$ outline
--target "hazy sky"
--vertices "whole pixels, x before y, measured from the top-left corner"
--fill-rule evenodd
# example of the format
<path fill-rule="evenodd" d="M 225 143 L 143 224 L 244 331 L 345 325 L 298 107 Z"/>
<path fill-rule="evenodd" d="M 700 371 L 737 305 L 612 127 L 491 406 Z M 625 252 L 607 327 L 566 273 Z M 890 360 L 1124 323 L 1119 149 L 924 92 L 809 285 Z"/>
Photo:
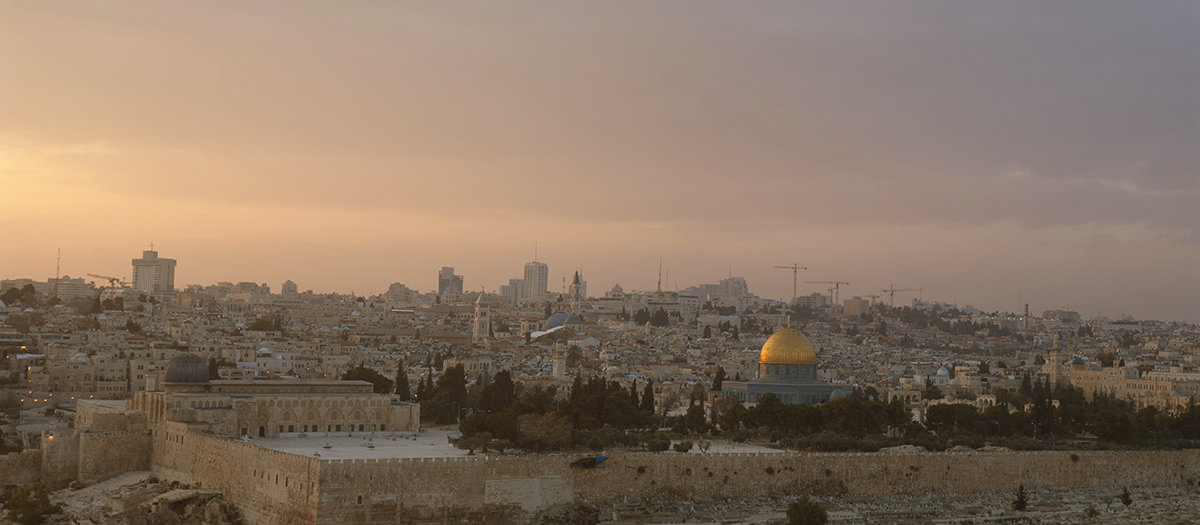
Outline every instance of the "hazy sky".
<path fill-rule="evenodd" d="M 163 256 L 179 259 L 176 284 L 294 280 L 304 289 L 377 293 L 396 281 L 429 291 L 441 265 L 455 266 L 469 288 L 495 290 L 531 259 L 535 240 L 557 291 L 564 273 L 581 268 L 594 295 L 618 283 L 627 289 L 654 287 L 659 256 L 679 287 L 740 274 L 760 296 L 791 297 L 791 273 L 771 266 L 796 262 L 809 267 L 801 279 L 851 281 L 841 295 L 876 293 L 889 284 L 926 288 L 926 297 L 996 309 L 1072 307 L 1086 314 L 1200 321 L 1200 5 L 1189 1 L 932 2 L 335 2 L 80 2 L 0 0 L 0 221 L 6 248 L 0 259 L 0 277 L 53 277 L 56 248 L 63 248 L 63 273 L 130 275 L 130 262 L 153 240 Z"/>

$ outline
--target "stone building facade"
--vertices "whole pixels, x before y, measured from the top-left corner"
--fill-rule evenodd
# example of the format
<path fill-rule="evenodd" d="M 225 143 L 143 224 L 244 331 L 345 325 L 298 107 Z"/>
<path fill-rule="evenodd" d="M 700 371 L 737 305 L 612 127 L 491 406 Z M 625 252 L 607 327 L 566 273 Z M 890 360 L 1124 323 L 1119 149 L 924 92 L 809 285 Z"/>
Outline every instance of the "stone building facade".
<path fill-rule="evenodd" d="M 416 430 L 419 424 L 419 408 L 416 404 L 394 401 L 388 394 L 375 394 L 371 383 L 364 381 L 308 380 L 227 380 L 209 381 L 207 363 L 189 353 L 173 359 L 164 374 L 163 391 L 137 393 L 130 403 L 131 409 L 145 412 L 152 426 L 167 421 L 181 421 L 217 434 L 253 437 L 279 437 L 360 433 L 392 433 Z"/>
<path fill-rule="evenodd" d="M 409 426 L 401 427 L 405 412 L 397 407 L 370 404 L 385 399 L 355 383 L 308 385 L 321 391 L 308 392 L 287 383 L 251 382 L 240 385 L 211 382 L 189 381 L 179 373 L 192 367 L 185 362 L 183 368 L 167 367 L 166 391 L 146 393 L 127 405 L 112 401 L 80 401 L 74 428 L 44 433 L 40 448 L 0 457 L 0 485 L 39 480 L 56 489 L 76 480 L 90 484 L 127 471 L 150 470 L 163 479 L 221 491 L 251 524 L 442 523 L 525 523 L 539 510 L 567 504 L 606 505 L 627 501 L 748 498 L 764 496 L 965 493 L 1053 487 L 1107 488 L 1199 485 L 1200 481 L 1200 450 L 1162 451 L 1087 451 L 924 453 L 795 453 L 730 454 L 613 452 L 603 466 L 589 469 L 571 468 L 578 454 L 335 460 L 271 450 L 223 430 L 277 426 L 291 414 L 305 422 L 305 409 L 319 409 L 308 425 L 350 424 L 346 416 L 359 409 L 365 426 L 379 409 L 388 433 L 416 430 L 416 407 L 407 412 Z"/>

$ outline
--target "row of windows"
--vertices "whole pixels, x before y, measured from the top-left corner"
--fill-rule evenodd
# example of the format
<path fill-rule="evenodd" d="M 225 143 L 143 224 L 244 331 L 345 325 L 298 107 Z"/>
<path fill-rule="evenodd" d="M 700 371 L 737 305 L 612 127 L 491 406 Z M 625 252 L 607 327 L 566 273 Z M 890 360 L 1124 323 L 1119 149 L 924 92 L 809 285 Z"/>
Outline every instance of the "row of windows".
<path fill-rule="evenodd" d="M 823 395 L 810 393 L 802 394 L 773 393 L 779 400 L 786 404 L 794 404 L 801 403 L 812 404 L 825 401 L 829 398 Z M 723 397 L 734 398 L 744 402 L 757 403 L 768 393 L 749 393 L 742 391 L 727 391 Z"/>
<path fill-rule="evenodd" d="M 310 411 L 305 414 L 304 420 L 330 419 L 330 420 L 343 418 L 337 410 L 332 410 L 325 418 L 321 418 L 316 412 Z M 358 420 L 369 420 L 362 412 L 356 411 L 350 415 L 349 419 Z M 377 410 L 372 413 L 373 417 L 376 421 L 382 421 L 384 418 L 384 412 Z M 285 411 L 279 417 L 286 421 L 292 420 L 295 416 L 289 411 Z"/>
<path fill-rule="evenodd" d="M 360 400 L 353 400 L 349 401 L 343 400 L 331 401 L 329 400 L 317 401 L 304 400 L 300 401 L 279 401 L 271 400 L 269 401 L 259 401 L 259 407 L 332 407 L 345 407 L 349 406 L 358 407 L 377 407 L 384 406 L 385 401 L 379 400 L 364 401 Z"/>
<path fill-rule="evenodd" d="M 217 401 L 191 401 L 190 404 L 191 408 L 231 408 L 230 404 L 224 401 Z M 177 409 L 180 405 L 180 401 L 175 403 Z"/>
<path fill-rule="evenodd" d="M 349 423 L 346 427 L 348 431 L 365 431 L 369 428 L 370 431 L 386 431 L 386 424 L 361 424 L 355 425 Z M 343 424 L 326 424 L 324 432 L 343 432 Z M 278 425 L 278 433 L 292 433 L 296 432 L 296 425 Z M 301 432 L 320 432 L 320 425 L 301 425 Z M 249 435 L 249 427 L 241 427 L 241 435 Z M 265 429 L 260 426 L 259 431 L 260 438 L 265 436 Z M 180 438 L 179 443 L 182 443 L 182 438 Z"/>

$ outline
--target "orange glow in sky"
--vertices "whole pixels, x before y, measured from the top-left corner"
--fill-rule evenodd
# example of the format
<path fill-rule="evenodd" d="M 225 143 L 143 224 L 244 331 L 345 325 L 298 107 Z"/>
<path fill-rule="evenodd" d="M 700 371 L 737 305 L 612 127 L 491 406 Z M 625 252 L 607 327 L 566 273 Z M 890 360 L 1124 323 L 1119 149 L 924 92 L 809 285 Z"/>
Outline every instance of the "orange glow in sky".
<path fill-rule="evenodd" d="M 563 277 L 580 268 L 596 296 L 619 282 L 626 289 L 653 289 L 661 256 L 673 288 L 744 275 L 754 293 L 779 299 L 791 296 L 791 273 L 772 266 L 797 262 L 808 267 L 803 279 L 850 281 L 841 296 L 877 293 L 889 284 L 926 288 L 926 297 L 1002 310 L 1072 308 L 1092 314 L 1200 321 L 1200 53 L 1200 19 L 1187 1 L 1124 7 L 1089 2 L 909 5 L 845 2 L 813 7 L 793 2 L 748 6 L 719 2 L 654 2 L 647 5 L 575 2 L 479 5 L 471 2 L 46 2 L 0 3 L 0 217 L 5 245 L 0 278 L 54 276 L 56 249 L 63 249 L 63 274 L 130 275 L 130 261 L 153 241 L 163 257 L 178 259 L 177 285 L 223 281 L 297 282 L 302 290 L 380 293 L 393 281 L 429 291 L 440 266 L 455 266 L 469 289 L 494 291 L 532 258 L 535 241 L 556 291 Z"/>

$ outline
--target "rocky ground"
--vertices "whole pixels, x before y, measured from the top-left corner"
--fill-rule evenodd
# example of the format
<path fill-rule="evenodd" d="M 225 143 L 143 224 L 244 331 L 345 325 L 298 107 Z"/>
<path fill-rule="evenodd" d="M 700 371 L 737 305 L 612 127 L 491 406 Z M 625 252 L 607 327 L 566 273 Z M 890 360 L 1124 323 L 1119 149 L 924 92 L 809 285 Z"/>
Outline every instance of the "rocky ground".
<path fill-rule="evenodd" d="M 160 481 L 149 472 L 130 472 L 97 484 L 77 489 L 65 489 L 51 493 L 51 500 L 64 506 L 62 513 L 49 518 L 46 523 L 57 524 L 165 525 L 188 524 L 230 524 L 241 523 L 237 511 L 218 494 L 212 491 L 196 490 L 189 487 Z"/>
<path fill-rule="evenodd" d="M 1009 492 L 953 495 L 907 496 L 850 496 L 815 498 L 828 509 L 829 523 L 862 524 L 1092 524 L 1200 524 L 1200 487 L 1130 489 L 1131 503 L 1127 506 L 1121 502 L 1122 488 L 1112 489 L 1064 489 L 1026 490 L 1028 505 L 1026 511 L 1015 511 L 1012 506 L 1016 494 Z M 568 513 L 542 517 L 541 523 L 597 523 L 606 525 L 688 523 L 727 524 L 785 524 L 787 500 L 763 498 L 752 500 L 717 501 L 710 500 L 666 503 L 627 504 L 603 508 L 577 508 Z"/>
<path fill-rule="evenodd" d="M 1130 505 L 1122 503 L 1122 487 L 1102 489 L 1027 489 L 1028 508 L 1024 511 L 1013 510 L 1014 492 L 916 496 L 849 496 L 812 498 L 826 507 L 832 524 L 1060 524 L 1185 524 L 1200 523 L 1200 486 L 1181 487 L 1129 488 Z M 52 500 L 63 505 L 63 512 L 46 521 L 52 524 L 174 525 L 179 524 L 241 524 L 238 512 L 217 493 L 159 481 L 150 472 L 133 472 L 87 487 L 53 492 Z M 699 500 L 680 502 L 636 502 L 600 507 L 579 506 L 568 509 L 556 509 L 534 518 L 534 524 L 656 524 L 679 523 L 736 524 L 786 524 L 785 511 L 790 499 L 760 498 L 743 500 Z"/>

